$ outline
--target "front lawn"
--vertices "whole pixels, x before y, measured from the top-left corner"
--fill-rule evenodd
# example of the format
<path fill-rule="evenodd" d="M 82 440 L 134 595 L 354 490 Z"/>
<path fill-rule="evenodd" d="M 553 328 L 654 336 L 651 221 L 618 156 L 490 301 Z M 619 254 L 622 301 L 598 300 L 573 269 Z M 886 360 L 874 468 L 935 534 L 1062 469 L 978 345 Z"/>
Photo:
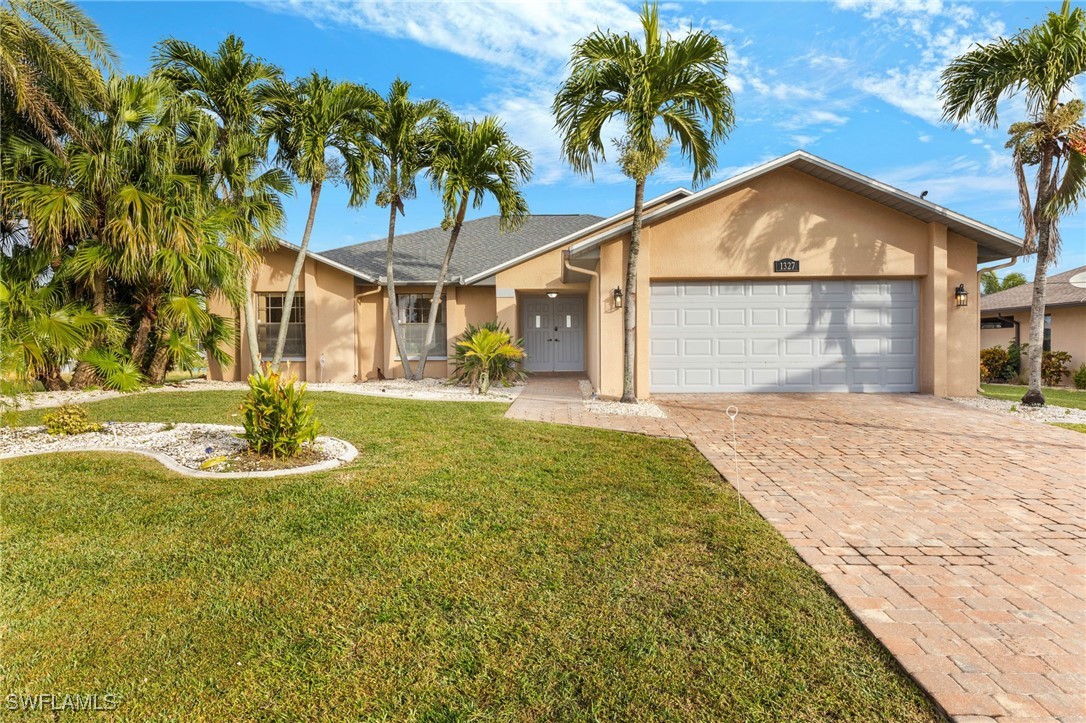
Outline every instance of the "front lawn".
<path fill-rule="evenodd" d="M 1086 409 L 1086 391 L 1066 388 L 1043 387 L 1042 390 L 1047 404 L 1078 409 Z M 981 384 L 981 390 L 984 396 L 992 398 L 1019 401 L 1029 388 L 1024 385 L 986 384 Z"/>
<path fill-rule="evenodd" d="M 305 477 L 256 480 L 193 480 L 172 474 L 152 461 L 125 455 L 73 454 L 4 461 L 0 531 L 3 559 L 0 667 L 7 693 L 115 693 L 122 719 L 201 720 L 376 719 L 434 721 L 489 720 L 937 720 L 931 705 L 775 531 L 748 508 L 740 516 L 733 492 L 686 442 L 502 419 L 502 405 L 430 403 L 323 393 L 312 396 L 327 433 L 349 439 L 362 453 L 349 467 Z M 98 420 L 227 422 L 241 395 L 224 392 L 126 396 L 90 406 Z"/>
<path fill-rule="evenodd" d="M 1064 428 L 1083 433 L 1086 433 L 1086 424 L 1080 423 L 1050 423 L 1054 426 Z"/>

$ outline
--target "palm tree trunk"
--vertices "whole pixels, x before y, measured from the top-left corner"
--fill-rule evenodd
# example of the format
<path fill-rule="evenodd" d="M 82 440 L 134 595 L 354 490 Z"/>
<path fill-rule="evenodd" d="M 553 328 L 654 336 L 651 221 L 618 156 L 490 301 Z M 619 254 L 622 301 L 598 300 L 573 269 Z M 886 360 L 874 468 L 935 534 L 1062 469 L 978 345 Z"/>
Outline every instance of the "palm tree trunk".
<path fill-rule="evenodd" d="M 453 252 L 465 217 L 468 200 L 468 194 L 463 194 L 451 233 L 450 238 L 434 289 L 429 312 L 425 340 L 420 356 L 416 374 L 418 379 L 423 379 L 429 350 L 433 342 L 436 319 L 439 311 L 441 295 Z"/>
<path fill-rule="evenodd" d="M 253 296 L 253 270 L 247 270 L 245 281 L 245 296 L 243 308 L 244 320 L 250 365 L 250 374 L 260 372 L 260 355 L 256 324 L 256 313 Z"/>
<path fill-rule="evenodd" d="M 311 183 L 311 200 L 306 224 L 300 248 L 290 277 L 285 295 L 283 311 L 271 365 L 272 369 L 277 371 L 284 351 L 290 316 L 297 287 L 304 265 L 322 185 L 321 180 Z"/>
<path fill-rule="evenodd" d="M 164 344 L 160 344 L 156 349 L 153 357 L 146 374 L 148 381 L 151 385 L 160 385 L 164 383 L 169 361 L 168 349 Z"/>
<path fill-rule="evenodd" d="M 1051 144 L 1044 149 L 1038 174 L 1038 187 L 1034 217 L 1037 227 L 1037 252 L 1031 304 L 1031 313 L 1029 333 L 1029 365 L 1028 390 L 1021 400 L 1022 405 L 1042 406 L 1047 403 L 1041 390 L 1042 380 L 1043 344 L 1046 290 L 1047 286 L 1047 270 L 1051 260 L 1054 222 L 1045 211 L 1055 191 L 1055 182 L 1052 177 L 1053 151 Z"/>
<path fill-rule="evenodd" d="M 634 386 L 636 339 L 636 312 L 637 266 L 639 257 L 645 183 L 644 179 L 638 179 L 635 188 L 635 197 L 626 270 L 625 289 L 626 302 L 623 309 L 624 336 L 623 341 L 623 389 L 621 402 L 632 403 L 637 402 Z"/>
<path fill-rule="evenodd" d="M 50 364 L 48 368 L 44 369 L 39 373 L 38 378 L 42 384 L 46 391 L 62 391 L 68 388 L 68 384 L 66 384 L 60 374 L 59 368 Z"/>
<path fill-rule="evenodd" d="M 130 355 L 135 363 L 142 366 L 142 361 L 147 349 L 148 340 L 152 326 L 152 322 L 151 318 L 146 312 L 142 312 L 140 318 L 135 338 L 130 349 Z"/>
<path fill-rule="evenodd" d="M 398 303 L 396 295 L 394 276 L 394 239 L 397 208 L 400 204 L 400 200 L 397 196 L 390 204 L 390 213 L 386 255 L 386 289 L 389 301 L 390 320 L 397 351 L 403 367 L 405 379 L 415 379 L 414 375 L 411 369 L 403 328 L 399 322 Z"/>

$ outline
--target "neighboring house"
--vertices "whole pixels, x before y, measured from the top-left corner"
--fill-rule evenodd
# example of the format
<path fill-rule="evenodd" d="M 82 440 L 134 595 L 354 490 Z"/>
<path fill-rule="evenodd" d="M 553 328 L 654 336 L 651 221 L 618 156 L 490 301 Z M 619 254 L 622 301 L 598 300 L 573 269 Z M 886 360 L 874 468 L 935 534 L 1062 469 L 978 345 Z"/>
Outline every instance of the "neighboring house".
<path fill-rule="evenodd" d="M 636 393 L 779 391 L 921 392 L 942 395 L 974 395 L 978 382 L 978 265 L 1021 253 L 1020 239 L 799 150 L 695 193 L 680 188 L 646 203 L 637 289 Z M 529 371 L 583 372 L 603 397 L 618 397 L 622 386 L 622 305 L 632 296 L 624 281 L 624 255 L 632 217 L 629 210 L 606 219 L 588 215 L 533 215 L 519 231 L 500 235 L 495 217 L 468 222 L 460 235 L 439 320 L 438 345 L 427 375 L 446 376 L 445 351 L 466 326 L 498 318 L 525 342 Z M 384 286 L 384 239 L 308 255 L 295 306 L 288 352 L 300 374 L 309 380 L 342 381 L 400 375 Z M 434 229 L 396 237 L 397 292 L 411 347 L 420 344 L 435 272 L 448 237 L 445 231 Z M 268 255 L 255 280 L 265 359 L 274 335 L 295 250 L 286 246 Z M 241 332 L 233 368 L 212 368 L 213 378 L 240 379 L 249 370 Z M 966 307 L 955 304 L 958 285 L 968 294 Z"/>
<path fill-rule="evenodd" d="M 1086 361 L 1086 289 L 1073 286 L 1069 281 L 1074 275 L 1086 272 L 1086 265 L 1050 276 L 1047 281 L 1044 333 L 1044 350 L 1067 351 L 1072 357 L 1069 367 L 1072 372 Z M 981 316 L 980 320 L 981 348 L 997 346 L 1006 347 L 1009 342 L 1028 343 L 1033 289 L 1033 284 L 1029 283 L 981 297 Z"/>

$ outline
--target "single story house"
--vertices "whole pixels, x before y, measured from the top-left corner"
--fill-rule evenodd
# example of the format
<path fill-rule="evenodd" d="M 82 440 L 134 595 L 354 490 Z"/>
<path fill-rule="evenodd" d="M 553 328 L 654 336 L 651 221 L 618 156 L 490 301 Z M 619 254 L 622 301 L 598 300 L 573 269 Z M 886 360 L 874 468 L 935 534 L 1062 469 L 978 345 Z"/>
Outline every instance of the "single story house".
<path fill-rule="evenodd" d="M 694 193 L 681 188 L 646 201 L 637 288 L 625 289 L 624 272 L 632 210 L 604 218 L 587 215 L 533 215 L 518 231 L 501 234 L 494 216 L 465 223 L 455 252 L 439 318 L 438 342 L 426 375 L 446 376 L 446 350 L 467 325 L 498 319 L 524 341 L 528 371 L 584 373 L 602 397 L 619 397 L 622 384 L 622 305 L 637 295 L 636 394 L 682 392 L 919 392 L 940 395 L 972 395 L 978 386 L 979 320 L 978 264 L 1008 258 L 1022 251 L 1019 238 L 802 151 L 797 151 Z M 305 380 L 348 381 L 401 374 L 391 330 L 384 275 L 385 240 L 380 240 L 309 254 L 293 308 L 287 356 Z M 397 236 L 395 254 L 401 319 L 414 349 L 420 344 L 436 273 L 447 240 L 446 231 L 435 229 Z M 261 345 L 266 355 L 283 312 L 283 294 L 297 250 L 285 245 L 267 255 L 254 280 Z M 211 367 L 212 378 L 241 379 L 249 372 L 244 332 L 239 334 L 232 367 Z"/>
<path fill-rule="evenodd" d="M 1086 289 L 1072 285 L 1070 281 L 1072 277 L 1086 273 L 1086 265 L 1053 275 L 1047 278 L 1043 350 L 1065 351 L 1071 354 L 1070 371 L 1074 371 L 1086 361 Z M 1005 347 L 1011 342 L 1028 343 L 1033 289 L 1032 282 L 983 296 L 980 301 L 981 348 L 1000 346 Z"/>

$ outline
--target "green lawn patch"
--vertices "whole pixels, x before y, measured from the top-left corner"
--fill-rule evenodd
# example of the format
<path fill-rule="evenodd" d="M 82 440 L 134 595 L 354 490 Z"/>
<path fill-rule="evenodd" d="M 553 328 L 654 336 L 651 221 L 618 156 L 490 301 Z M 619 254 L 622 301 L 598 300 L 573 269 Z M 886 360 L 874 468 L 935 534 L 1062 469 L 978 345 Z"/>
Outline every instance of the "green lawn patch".
<path fill-rule="evenodd" d="M 1042 390 L 1047 404 L 1078 409 L 1086 409 L 1086 391 L 1082 390 L 1063 388 L 1044 387 Z M 987 384 L 981 384 L 981 390 L 984 396 L 992 398 L 1020 401 L 1029 387 L 1022 385 Z"/>
<path fill-rule="evenodd" d="M 358 719 L 441 721 L 494 720 L 936 720 L 931 704 L 775 531 L 747 507 L 740 515 L 734 493 L 687 442 L 503 419 L 503 405 L 434 403 L 324 393 L 312 396 L 326 433 L 352 441 L 362 453 L 350 466 L 304 477 L 254 480 L 203 480 L 178 477 L 149 460 L 119 454 L 71 454 L 6 461 L 2 478 L 0 542 L 4 550 L 1 654 L 5 693 L 71 692 L 119 695 L 121 719 L 249 720 Z M 97 420 L 233 422 L 240 393 L 204 392 L 123 397 L 90 405 Z"/>
<path fill-rule="evenodd" d="M 1086 433 L 1086 424 L 1080 423 L 1050 423 L 1055 426 L 1083 433 Z"/>

